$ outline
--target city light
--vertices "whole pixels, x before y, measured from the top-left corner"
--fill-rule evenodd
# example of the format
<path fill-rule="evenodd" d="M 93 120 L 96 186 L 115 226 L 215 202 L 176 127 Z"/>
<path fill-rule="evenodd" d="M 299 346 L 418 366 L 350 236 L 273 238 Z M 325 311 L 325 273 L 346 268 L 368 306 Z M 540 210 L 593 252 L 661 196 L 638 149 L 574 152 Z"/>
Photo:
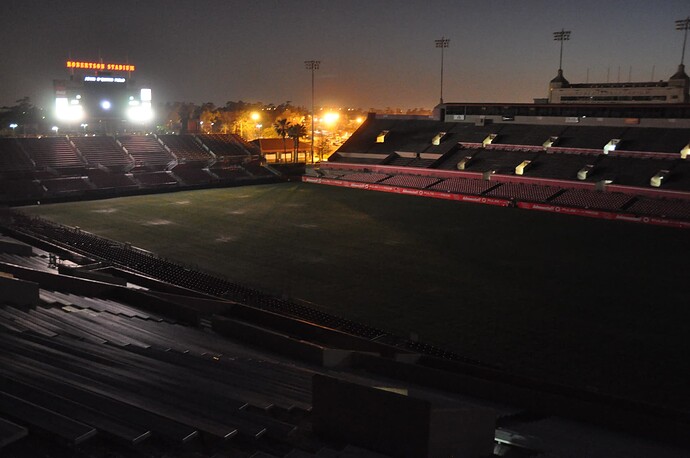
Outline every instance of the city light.
<path fill-rule="evenodd" d="M 328 125 L 332 125 L 336 123 L 340 117 L 339 113 L 333 112 L 328 112 L 323 116 L 321 120 Z"/>

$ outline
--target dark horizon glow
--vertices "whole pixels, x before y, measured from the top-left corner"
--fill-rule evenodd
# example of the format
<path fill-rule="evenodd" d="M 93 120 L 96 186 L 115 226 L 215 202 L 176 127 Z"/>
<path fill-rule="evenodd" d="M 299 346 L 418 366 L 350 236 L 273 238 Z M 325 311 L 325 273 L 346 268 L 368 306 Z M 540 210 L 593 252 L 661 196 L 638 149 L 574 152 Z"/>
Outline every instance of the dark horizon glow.
<path fill-rule="evenodd" d="M 229 0 L 201 0 L 193 3 L 156 0 L 85 1 L 3 0 L 0 4 L 0 36 L 4 42 L 0 83 L 0 106 L 9 106 L 26 95 L 36 104 L 51 108 L 53 79 L 67 78 L 66 60 L 134 63 L 138 84 L 153 88 L 154 103 L 179 101 L 222 105 L 231 100 L 280 104 L 286 101 L 306 107 L 311 103 L 311 77 L 304 69 L 304 60 L 312 59 L 322 61 L 315 79 L 316 106 L 431 108 L 438 102 L 439 54 L 433 43 L 441 36 L 453 41 L 444 54 L 443 98 L 448 102 L 531 102 L 534 97 L 546 97 L 549 80 L 557 74 L 560 43 L 553 41 L 553 33 L 565 29 L 573 32 L 563 51 L 563 74 L 570 82 L 643 81 L 668 79 L 678 68 L 684 34 L 676 30 L 675 22 L 688 16 L 690 8 L 686 0 L 545 1 L 473 0 L 353 0 L 341 3 L 311 0 L 249 2 Z"/>

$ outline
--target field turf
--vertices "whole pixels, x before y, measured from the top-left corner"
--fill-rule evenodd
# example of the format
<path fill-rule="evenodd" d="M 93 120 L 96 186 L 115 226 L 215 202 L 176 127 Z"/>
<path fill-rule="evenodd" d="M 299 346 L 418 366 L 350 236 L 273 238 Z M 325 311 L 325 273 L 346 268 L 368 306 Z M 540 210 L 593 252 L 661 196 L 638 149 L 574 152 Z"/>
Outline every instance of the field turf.
<path fill-rule="evenodd" d="M 194 191 L 26 207 L 23 211 L 134 245 L 264 291 L 309 302 L 317 308 L 404 335 L 415 332 L 421 340 L 446 347 L 462 355 L 513 372 L 690 410 L 689 382 L 690 322 L 688 262 L 690 231 L 374 192 L 298 183 Z"/>

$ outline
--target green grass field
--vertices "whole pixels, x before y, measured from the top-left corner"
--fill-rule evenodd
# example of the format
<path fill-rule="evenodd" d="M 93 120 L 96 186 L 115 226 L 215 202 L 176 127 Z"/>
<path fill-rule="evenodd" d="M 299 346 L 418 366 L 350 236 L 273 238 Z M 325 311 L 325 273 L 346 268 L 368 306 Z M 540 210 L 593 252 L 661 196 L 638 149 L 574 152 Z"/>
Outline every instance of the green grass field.
<path fill-rule="evenodd" d="M 175 260 L 220 274 L 234 281 L 275 294 L 308 301 L 318 308 L 404 335 L 415 332 L 422 341 L 438 344 L 465 356 L 521 373 L 628 396 L 690 408 L 688 353 L 690 349 L 687 269 L 690 233 L 681 230 L 439 200 L 298 183 L 183 192 L 28 207 L 24 211 L 120 241 L 125 241 Z"/>

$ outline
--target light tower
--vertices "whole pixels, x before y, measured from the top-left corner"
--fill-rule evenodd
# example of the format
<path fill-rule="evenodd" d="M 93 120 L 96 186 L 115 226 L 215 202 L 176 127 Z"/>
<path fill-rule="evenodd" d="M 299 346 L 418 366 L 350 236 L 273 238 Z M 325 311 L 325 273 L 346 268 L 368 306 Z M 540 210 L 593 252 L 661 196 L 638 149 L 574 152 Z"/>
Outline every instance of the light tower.
<path fill-rule="evenodd" d="M 562 68 L 563 46 L 563 42 L 569 40 L 570 38 L 571 31 L 566 31 L 563 29 L 560 31 L 553 33 L 555 41 L 560 41 L 560 50 L 559 69 L 559 73 L 562 73 Z"/>
<path fill-rule="evenodd" d="M 679 65 L 684 65 L 684 58 L 686 46 L 688 31 L 690 28 L 690 16 L 685 19 L 675 21 L 676 30 L 684 30 L 684 38 L 682 50 L 681 64 Z"/>
<path fill-rule="evenodd" d="M 314 72 L 319 69 L 320 61 L 316 60 L 307 60 L 309 61 L 304 61 L 306 69 L 311 71 L 311 106 L 312 104 L 311 111 L 311 158 L 312 164 L 314 159 L 314 108 Z"/>
<path fill-rule="evenodd" d="M 441 69 L 440 90 L 440 103 L 443 104 L 443 84 L 444 62 L 444 49 L 449 47 L 450 39 L 443 37 L 441 39 L 435 40 L 435 48 L 441 48 Z"/>

